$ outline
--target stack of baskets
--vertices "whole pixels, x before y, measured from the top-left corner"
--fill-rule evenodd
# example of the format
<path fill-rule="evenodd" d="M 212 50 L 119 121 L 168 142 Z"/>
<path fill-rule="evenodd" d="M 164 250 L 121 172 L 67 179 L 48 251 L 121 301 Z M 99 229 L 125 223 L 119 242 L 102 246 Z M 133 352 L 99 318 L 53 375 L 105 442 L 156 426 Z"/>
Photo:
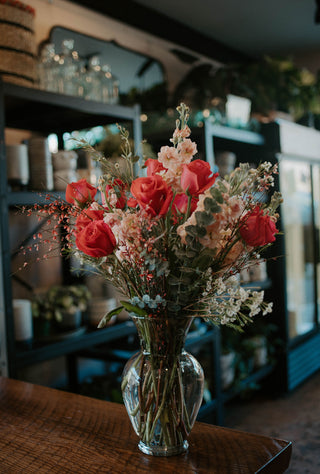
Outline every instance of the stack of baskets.
<path fill-rule="evenodd" d="M 36 45 L 34 31 L 34 22 L 35 12 L 33 8 L 16 0 L 0 0 L 0 74 L 4 81 L 26 86 L 33 86 L 36 81 L 36 65 L 37 61 L 36 50 Z"/>

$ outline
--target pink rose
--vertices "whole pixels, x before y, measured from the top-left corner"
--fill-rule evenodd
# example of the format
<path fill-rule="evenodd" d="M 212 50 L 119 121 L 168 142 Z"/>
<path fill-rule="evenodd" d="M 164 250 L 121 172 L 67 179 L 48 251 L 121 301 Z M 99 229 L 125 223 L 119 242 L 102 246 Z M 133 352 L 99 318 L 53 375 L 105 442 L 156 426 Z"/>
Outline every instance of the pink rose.
<path fill-rule="evenodd" d="M 197 196 L 202 193 L 206 190 L 213 185 L 219 173 L 212 174 L 209 163 L 202 160 L 197 159 L 188 164 L 183 165 L 181 177 L 181 186 L 183 190 L 187 192 L 193 196 Z"/>
<path fill-rule="evenodd" d="M 116 245 L 116 240 L 114 235 L 110 227 L 102 220 L 94 220 L 85 227 L 81 231 L 77 233 L 76 238 L 76 244 L 77 248 L 85 254 L 96 258 L 106 256 L 112 253 Z"/>
<path fill-rule="evenodd" d="M 160 175 L 154 175 L 154 176 L 138 178 L 132 182 L 131 189 L 132 194 L 137 201 L 140 207 L 144 209 L 153 216 L 162 216 L 166 214 L 168 210 L 173 197 L 173 193 L 171 189 Z"/>
<path fill-rule="evenodd" d="M 240 225 L 240 234 L 243 240 L 249 245 L 253 247 L 263 246 L 267 244 L 275 241 L 275 235 L 278 231 L 274 221 L 268 214 L 264 215 L 262 210 L 258 205 L 255 208 L 244 216 Z"/>
<path fill-rule="evenodd" d="M 68 183 L 66 190 L 66 202 L 77 205 L 78 207 L 82 207 L 89 202 L 93 200 L 97 192 L 97 189 L 89 183 L 84 178 L 76 182 Z"/>

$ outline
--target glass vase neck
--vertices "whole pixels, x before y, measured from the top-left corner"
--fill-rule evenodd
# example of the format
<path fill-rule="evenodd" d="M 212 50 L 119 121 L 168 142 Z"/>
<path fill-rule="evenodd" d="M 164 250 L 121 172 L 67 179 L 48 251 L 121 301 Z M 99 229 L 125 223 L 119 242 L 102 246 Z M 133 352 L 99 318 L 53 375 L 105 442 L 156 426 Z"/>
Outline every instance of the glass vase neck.
<path fill-rule="evenodd" d="M 193 317 L 183 316 L 165 316 L 131 317 L 136 326 L 139 335 L 141 348 L 145 354 L 153 357 L 168 358 L 179 355 L 183 350 L 187 334 L 193 321 Z"/>

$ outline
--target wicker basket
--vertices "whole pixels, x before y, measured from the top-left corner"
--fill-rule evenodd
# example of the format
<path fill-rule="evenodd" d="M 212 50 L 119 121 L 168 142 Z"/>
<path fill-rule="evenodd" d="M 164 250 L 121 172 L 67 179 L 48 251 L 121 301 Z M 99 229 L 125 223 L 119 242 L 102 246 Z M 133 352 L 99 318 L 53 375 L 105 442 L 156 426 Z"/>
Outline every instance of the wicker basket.
<path fill-rule="evenodd" d="M 34 31 L 34 10 L 29 6 L 14 0 L 2 0 L 0 7 L 0 73 L 4 81 L 31 87 L 36 82 L 36 64 L 37 60 L 36 53 L 36 45 Z"/>

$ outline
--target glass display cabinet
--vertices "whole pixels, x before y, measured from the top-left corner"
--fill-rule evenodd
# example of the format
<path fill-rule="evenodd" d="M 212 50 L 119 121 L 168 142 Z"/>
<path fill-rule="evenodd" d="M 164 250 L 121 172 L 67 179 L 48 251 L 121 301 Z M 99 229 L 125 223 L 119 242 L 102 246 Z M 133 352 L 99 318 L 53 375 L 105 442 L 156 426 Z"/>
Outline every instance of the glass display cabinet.
<path fill-rule="evenodd" d="M 291 122 L 281 121 L 264 126 L 264 131 L 269 157 L 279 162 L 278 186 L 283 196 L 283 202 L 280 210 L 281 216 L 280 223 L 282 235 L 279 239 L 278 248 L 274 249 L 274 254 L 279 256 L 274 267 L 272 278 L 276 289 L 274 296 L 275 304 L 275 313 L 281 332 L 283 359 L 280 363 L 281 371 L 279 379 L 282 386 L 287 390 L 293 389 L 320 368 L 320 321 L 319 316 L 320 286 L 319 238 L 320 216 L 320 132 Z"/>

